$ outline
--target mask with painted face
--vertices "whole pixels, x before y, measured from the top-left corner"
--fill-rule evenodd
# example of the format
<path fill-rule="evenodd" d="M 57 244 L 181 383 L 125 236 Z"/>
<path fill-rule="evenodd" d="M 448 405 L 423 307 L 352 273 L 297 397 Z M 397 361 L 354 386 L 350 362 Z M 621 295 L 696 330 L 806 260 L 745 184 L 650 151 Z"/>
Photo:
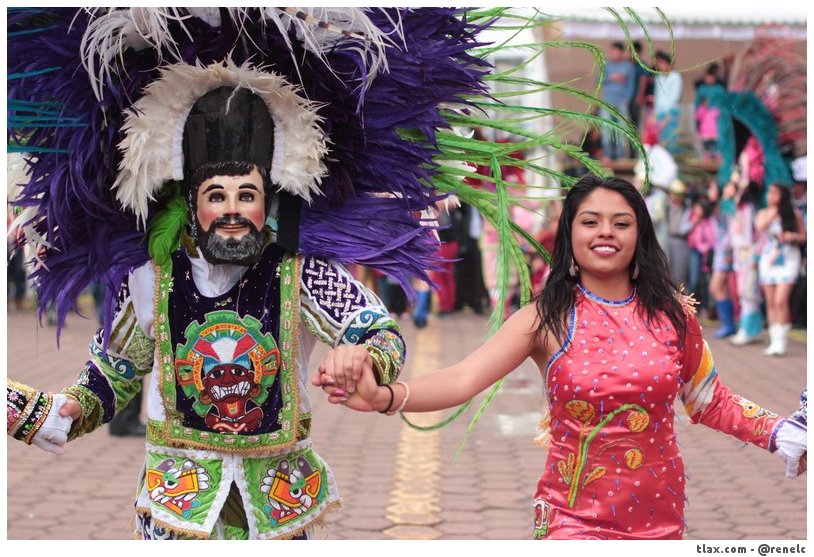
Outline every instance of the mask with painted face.
<path fill-rule="evenodd" d="M 230 162 L 204 166 L 195 174 L 196 178 L 214 174 L 201 180 L 195 180 L 199 184 L 190 197 L 190 206 L 194 215 L 192 227 L 193 235 L 204 258 L 212 264 L 228 264 L 251 265 L 257 261 L 262 251 L 265 240 L 264 224 L 267 214 L 267 174 L 250 163 L 234 163 Z"/>
<path fill-rule="evenodd" d="M 190 231 L 203 257 L 211 264 L 253 265 L 259 258 L 265 242 L 264 225 L 270 202 L 270 182 L 267 170 L 270 166 L 273 147 L 274 123 L 264 102 L 259 96 L 244 88 L 220 87 L 202 96 L 193 106 L 186 120 L 183 140 L 185 175 L 189 177 L 186 191 L 191 220 Z"/>

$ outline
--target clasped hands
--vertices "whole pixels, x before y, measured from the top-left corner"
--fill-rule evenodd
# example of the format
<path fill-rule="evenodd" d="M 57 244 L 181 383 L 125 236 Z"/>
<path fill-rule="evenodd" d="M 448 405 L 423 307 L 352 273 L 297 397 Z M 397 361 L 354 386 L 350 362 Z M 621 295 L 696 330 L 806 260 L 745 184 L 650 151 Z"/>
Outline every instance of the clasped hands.
<path fill-rule="evenodd" d="M 329 402 L 333 404 L 341 404 L 355 410 L 368 412 L 376 410 L 373 405 L 378 389 L 373 368 L 373 360 L 365 347 L 358 345 L 342 345 L 329 350 L 317 371 L 312 378 L 312 384 L 321 388 L 328 396 Z"/>
<path fill-rule="evenodd" d="M 55 394 L 49 411 L 42 425 L 31 439 L 31 444 L 38 446 L 42 450 L 58 455 L 64 454 L 64 446 L 67 441 L 72 422 L 81 415 L 81 407 L 77 401 L 62 394 Z"/>

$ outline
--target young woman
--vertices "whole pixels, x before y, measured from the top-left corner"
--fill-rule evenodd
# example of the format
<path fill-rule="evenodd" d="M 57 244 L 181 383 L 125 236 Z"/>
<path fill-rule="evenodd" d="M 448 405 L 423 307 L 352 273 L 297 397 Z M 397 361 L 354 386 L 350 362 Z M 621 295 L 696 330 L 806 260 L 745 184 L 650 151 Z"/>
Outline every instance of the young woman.
<path fill-rule="evenodd" d="M 549 402 L 550 428 L 548 459 L 534 496 L 535 537 L 542 539 L 675 539 L 683 537 L 685 474 L 676 440 L 674 403 L 680 398 L 693 422 L 699 422 L 769 450 L 779 452 L 796 476 L 805 445 L 805 429 L 732 393 L 720 382 L 690 304 L 676 292 L 664 255 L 657 242 L 644 200 L 634 186 L 622 179 L 585 176 L 566 195 L 555 241 L 551 274 L 536 302 L 520 309 L 483 346 L 457 364 L 412 381 L 377 388 L 369 362 L 346 348 L 330 351 L 313 382 L 329 393 L 329 400 L 360 411 L 411 412 L 432 411 L 459 405 L 483 390 L 531 358 L 541 370 Z"/>
<path fill-rule="evenodd" d="M 710 200 L 714 204 L 713 217 L 715 225 L 716 239 L 713 250 L 712 266 L 709 284 L 709 293 L 716 306 L 720 325 L 714 336 L 719 339 L 729 337 L 736 334 L 735 308 L 729 286 L 731 274 L 733 270 L 733 259 L 731 243 L 729 232 L 729 222 L 735 211 L 734 199 L 723 199 L 719 185 L 713 180 L 710 184 L 707 193 Z"/>
<path fill-rule="evenodd" d="M 756 243 L 756 232 L 754 226 L 758 206 L 761 194 L 761 187 L 758 182 L 751 180 L 747 181 L 740 177 L 747 175 L 735 173 L 729 183 L 725 185 L 722 194 L 724 200 L 732 200 L 734 211 L 728 222 L 728 231 L 732 254 L 732 269 L 734 273 L 739 307 L 738 330 L 729 340 L 733 345 L 740 346 L 758 342 L 762 339 L 763 325 L 763 315 L 761 309 L 761 295 L 758 280 L 758 253 Z"/>
<path fill-rule="evenodd" d="M 760 255 L 758 273 L 766 304 L 770 343 L 763 353 L 767 355 L 784 355 L 787 350 L 787 338 L 792 322 L 789 301 L 800 271 L 801 261 L 800 245 L 806 242 L 806 234 L 801 213 L 793 207 L 789 188 L 776 184 L 771 184 L 767 192 L 767 207 L 758 212 L 755 221 L 755 227 L 760 239 Z"/>

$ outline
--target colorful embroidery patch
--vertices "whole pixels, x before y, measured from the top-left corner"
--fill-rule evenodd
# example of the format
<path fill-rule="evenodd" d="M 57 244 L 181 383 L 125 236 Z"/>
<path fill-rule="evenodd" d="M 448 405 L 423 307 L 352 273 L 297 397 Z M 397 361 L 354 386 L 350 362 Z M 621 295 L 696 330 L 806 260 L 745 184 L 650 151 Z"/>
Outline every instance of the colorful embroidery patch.
<path fill-rule="evenodd" d="M 200 525 L 204 524 L 217 494 L 216 487 L 219 485 L 222 473 L 222 463 L 218 460 L 191 459 L 186 457 L 165 455 L 148 451 L 148 460 L 145 477 L 145 487 L 153 509 L 162 511 L 174 522 L 182 523 L 186 522 Z"/>
<path fill-rule="evenodd" d="M 544 537 L 548 534 L 551 507 L 546 500 L 538 498 L 534 500 L 534 504 L 533 508 L 534 512 L 534 535 L 535 539 L 540 539 Z"/>
<path fill-rule="evenodd" d="M 180 464 L 173 458 L 167 458 L 155 468 L 147 469 L 146 474 L 146 484 L 150 498 L 175 514 L 185 519 L 189 519 L 193 509 L 200 507 L 201 503 L 197 498 L 201 491 L 208 489 L 210 479 L 205 469 L 199 466 L 193 460 L 185 459 Z"/>
<path fill-rule="evenodd" d="M 260 427 L 264 417 L 262 405 L 268 395 L 268 389 L 274 382 L 280 366 L 280 353 L 272 335 L 261 333 L 261 323 L 251 315 L 241 319 L 235 312 L 223 310 L 208 313 L 203 324 L 191 323 L 185 331 L 186 344 L 177 346 L 175 364 L 178 382 L 186 396 L 196 400 L 193 408 L 212 430 L 225 433 L 244 433 L 253 431 Z"/>
<path fill-rule="evenodd" d="M 770 422 L 778 417 L 777 414 L 767 410 L 755 403 L 738 395 L 733 395 L 733 400 L 743 408 L 743 416 L 750 419 L 754 420 L 753 431 L 755 435 L 760 436 L 766 433 L 772 424 Z"/>
<path fill-rule="evenodd" d="M 287 455 L 265 459 L 244 459 L 244 466 L 247 477 L 255 477 L 262 478 L 260 485 L 250 486 L 250 495 L 257 513 L 259 531 L 281 530 L 296 531 L 311 521 L 315 512 L 321 512 L 328 497 L 328 478 L 323 464 L 310 448 Z"/>

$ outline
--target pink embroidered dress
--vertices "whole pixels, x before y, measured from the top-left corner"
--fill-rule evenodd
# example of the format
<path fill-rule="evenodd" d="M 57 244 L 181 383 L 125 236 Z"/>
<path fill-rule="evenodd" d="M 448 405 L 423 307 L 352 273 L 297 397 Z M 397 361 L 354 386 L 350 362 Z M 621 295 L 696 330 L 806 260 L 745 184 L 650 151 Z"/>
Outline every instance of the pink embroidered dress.
<path fill-rule="evenodd" d="M 773 439 L 783 419 L 730 392 L 720 381 L 696 319 L 688 313 L 688 327 L 683 350 L 676 331 L 665 316 L 647 325 L 637 311 L 638 301 L 635 290 L 625 301 L 605 301 L 578 285 L 569 321 L 568 339 L 563 348 L 548 361 L 545 378 L 550 410 L 550 444 L 545 470 L 538 482 L 534 500 L 536 539 L 680 539 L 684 531 L 685 474 L 675 430 L 675 402 L 680 399 L 693 423 L 701 423 L 774 452 Z"/>

